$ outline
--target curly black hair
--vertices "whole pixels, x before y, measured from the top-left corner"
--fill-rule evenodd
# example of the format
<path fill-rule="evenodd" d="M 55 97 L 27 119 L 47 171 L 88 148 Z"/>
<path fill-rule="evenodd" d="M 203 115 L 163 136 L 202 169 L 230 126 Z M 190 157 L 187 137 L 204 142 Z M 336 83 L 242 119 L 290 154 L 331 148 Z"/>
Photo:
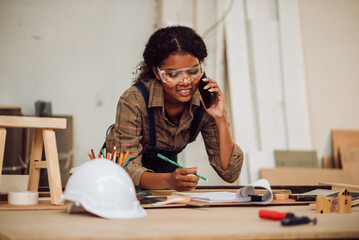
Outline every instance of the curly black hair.
<path fill-rule="evenodd" d="M 207 56 L 207 49 L 205 44 L 202 38 L 191 28 L 183 26 L 169 26 L 158 30 L 152 34 L 147 43 L 145 49 L 143 53 L 143 60 L 138 66 L 137 70 L 138 74 L 136 78 L 135 77 L 135 82 L 140 81 L 148 81 L 155 78 L 155 76 L 152 70 L 152 66 L 161 66 L 163 63 L 163 61 L 173 54 L 184 54 L 188 53 L 199 59 L 201 63 Z"/>

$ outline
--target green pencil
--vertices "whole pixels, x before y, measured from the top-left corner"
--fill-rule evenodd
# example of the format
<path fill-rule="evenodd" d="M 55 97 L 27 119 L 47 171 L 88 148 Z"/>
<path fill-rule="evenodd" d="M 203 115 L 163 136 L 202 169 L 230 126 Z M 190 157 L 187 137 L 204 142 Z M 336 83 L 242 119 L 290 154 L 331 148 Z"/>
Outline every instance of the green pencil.
<path fill-rule="evenodd" d="M 166 161 L 175 165 L 180 168 L 186 168 L 182 166 L 176 162 L 175 162 L 160 154 L 157 154 L 158 157 Z M 197 176 L 202 179 L 206 181 L 210 181 L 208 179 L 204 177 L 197 174 L 194 174 Z"/>
<path fill-rule="evenodd" d="M 100 151 L 100 152 L 104 159 L 105 158 L 106 159 L 105 153 L 104 152 L 102 148 Z"/>

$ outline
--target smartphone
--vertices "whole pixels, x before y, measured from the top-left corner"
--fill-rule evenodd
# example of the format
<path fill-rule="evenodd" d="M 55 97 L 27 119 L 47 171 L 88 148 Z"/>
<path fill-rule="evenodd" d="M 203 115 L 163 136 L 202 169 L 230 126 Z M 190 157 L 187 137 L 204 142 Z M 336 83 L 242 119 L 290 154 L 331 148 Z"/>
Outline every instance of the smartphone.
<path fill-rule="evenodd" d="M 206 76 L 205 72 L 201 78 L 200 82 L 198 86 L 198 88 L 202 97 L 204 103 L 206 108 L 208 108 L 212 105 L 214 98 L 214 93 L 210 92 L 206 89 L 203 88 L 209 83 L 207 82 L 205 82 L 201 79 L 206 78 L 208 77 Z"/>

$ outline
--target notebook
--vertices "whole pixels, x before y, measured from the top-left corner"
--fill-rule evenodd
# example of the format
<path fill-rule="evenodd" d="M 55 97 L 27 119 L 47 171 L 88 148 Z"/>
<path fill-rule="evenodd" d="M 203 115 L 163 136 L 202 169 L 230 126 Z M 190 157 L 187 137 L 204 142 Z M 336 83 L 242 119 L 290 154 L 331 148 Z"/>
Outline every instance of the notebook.
<path fill-rule="evenodd" d="M 213 203 L 225 203 L 250 202 L 256 204 L 263 204 L 261 205 L 269 204 L 273 199 L 273 194 L 269 182 L 265 179 L 260 179 L 252 183 L 239 189 L 236 193 L 223 191 L 224 192 L 207 192 L 199 193 L 179 192 L 175 192 L 171 194 L 178 195 L 189 196 L 191 200 L 206 202 Z M 263 188 L 267 190 L 264 195 L 256 195 L 255 190 L 256 186 L 258 188 Z"/>

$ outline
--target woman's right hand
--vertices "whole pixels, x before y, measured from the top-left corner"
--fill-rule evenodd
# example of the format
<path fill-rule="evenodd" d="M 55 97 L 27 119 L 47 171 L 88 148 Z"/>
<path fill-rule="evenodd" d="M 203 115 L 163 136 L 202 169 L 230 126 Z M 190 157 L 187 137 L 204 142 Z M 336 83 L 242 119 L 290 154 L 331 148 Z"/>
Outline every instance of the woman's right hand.
<path fill-rule="evenodd" d="M 196 188 L 197 184 L 198 186 L 199 177 L 193 175 L 197 173 L 197 167 L 192 167 L 194 168 L 178 168 L 173 172 L 169 174 L 169 179 L 168 181 L 170 189 L 173 189 L 177 191 L 190 191 Z"/>

